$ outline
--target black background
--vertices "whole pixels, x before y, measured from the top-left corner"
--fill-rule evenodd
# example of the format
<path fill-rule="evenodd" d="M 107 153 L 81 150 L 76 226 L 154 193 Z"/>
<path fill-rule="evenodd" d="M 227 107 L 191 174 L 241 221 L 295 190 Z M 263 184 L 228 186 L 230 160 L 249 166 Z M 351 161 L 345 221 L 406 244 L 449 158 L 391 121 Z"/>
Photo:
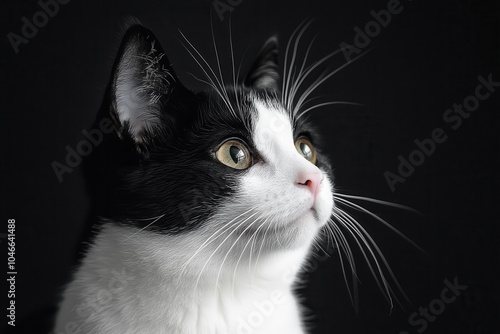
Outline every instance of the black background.
<path fill-rule="evenodd" d="M 411 301 L 390 310 L 359 254 L 360 308 L 357 314 L 351 306 L 337 256 L 319 263 L 319 269 L 308 274 L 309 282 L 304 292 L 306 306 L 314 312 L 312 333 L 398 333 L 404 330 L 417 333 L 407 320 L 411 313 L 440 297 L 446 278 L 469 287 L 430 324 L 424 333 L 500 333 L 498 236 L 499 165 L 498 112 L 500 88 L 454 131 L 442 119 L 444 111 L 474 93 L 480 75 L 499 81 L 499 2 L 403 0 L 403 9 L 370 43 L 371 52 L 349 65 L 325 83 L 316 94 L 327 100 L 353 101 L 365 106 L 331 106 L 316 110 L 313 115 L 328 145 L 328 153 L 334 166 L 337 185 L 342 191 L 402 203 L 420 211 L 422 216 L 378 206 L 367 206 L 381 215 L 426 250 L 424 255 L 370 217 L 358 216 L 380 246 Z M 20 35 L 23 15 L 30 19 L 40 8 L 35 1 L 8 0 L 1 3 L 2 68 L 1 111 L 1 233 L 7 233 L 7 218 L 16 218 L 17 282 L 16 286 L 17 324 L 20 333 L 40 333 L 56 292 L 67 277 L 88 207 L 80 168 L 58 181 L 51 166 L 52 161 L 64 162 L 67 144 L 74 148 L 83 137 L 81 131 L 90 127 L 101 102 L 120 37 L 120 25 L 128 15 L 134 15 L 155 32 L 182 80 L 190 88 L 203 88 L 187 72 L 201 76 L 201 71 L 178 41 L 180 29 L 210 62 L 215 65 L 210 29 L 211 19 L 225 74 L 230 74 L 229 41 L 229 12 L 221 22 L 210 1 L 72 1 L 60 7 L 58 12 L 16 55 L 6 36 L 10 31 Z M 242 0 L 232 11 L 231 22 L 236 60 L 240 60 L 247 49 L 243 64 L 245 69 L 263 41 L 274 32 L 280 35 L 282 52 L 292 31 L 306 18 L 315 18 L 300 49 L 302 55 L 314 35 L 318 34 L 309 59 L 316 60 L 338 48 L 341 42 L 353 44 L 355 26 L 362 29 L 371 20 L 370 11 L 385 9 L 388 1 L 311 0 L 307 1 L 260 1 Z M 393 193 L 384 179 L 384 171 L 396 172 L 399 154 L 407 157 L 415 148 L 414 140 L 427 138 L 436 127 L 443 128 L 448 137 L 404 183 L 398 183 Z M 327 64 L 332 69 L 346 62 L 341 55 Z M 1 253 L 7 254 L 4 238 Z M 2 326 L 7 322 L 2 314 Z"/>

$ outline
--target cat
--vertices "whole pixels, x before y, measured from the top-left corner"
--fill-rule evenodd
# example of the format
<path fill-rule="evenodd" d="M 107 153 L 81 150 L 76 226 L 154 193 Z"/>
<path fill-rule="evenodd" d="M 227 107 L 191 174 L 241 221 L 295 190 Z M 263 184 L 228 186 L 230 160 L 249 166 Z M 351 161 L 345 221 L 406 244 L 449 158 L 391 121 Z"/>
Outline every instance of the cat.
<path fill-rule="evenodd" d="M 301 103 L 312 90 L 307 90 L 295 104 L 295 96 L 303 77 L 311 73 L 303 65 L 296 77 L 291 76 L 291 63 L 283 77 L 279 74 L 277 37 L 272 36 L 263 45 L 245 79 L 241 81 L 233 74 L 233 83 L 227 86 L 191 44 L 190 52 L 207 76 L 208 91 L 193 92 L 183 86 L 155 35 L 141 24 L 132 24 L 125 33 L 114 64 L 111 78 L 97 121 L 110 120 L 115 128 L 96 149 L 87 162 L 88 183 L 99 217 L 92 239 L 71 281 L 64 290 L 53 333 L 158 334 L 216 333 L 241 334 L 303 334 L 307 332 L 302 310 L 294 291 L 294 284 L 313 246 L 320 241 L 325 231 L 348 249 L 343 236 L 332 220 L 332 216 L 355 232 L 352 236 L 364 235 L 364 231 L 353 218 L 339 209 L 337 203 L 351 203 L 335 191 L 331 166 L 321 147 L 319 136 L 307 119 Z M 294 33 L 299 40 L 306 26 Z M 384 288 L 386 280 L 381 270 L 380 277 Z"/>

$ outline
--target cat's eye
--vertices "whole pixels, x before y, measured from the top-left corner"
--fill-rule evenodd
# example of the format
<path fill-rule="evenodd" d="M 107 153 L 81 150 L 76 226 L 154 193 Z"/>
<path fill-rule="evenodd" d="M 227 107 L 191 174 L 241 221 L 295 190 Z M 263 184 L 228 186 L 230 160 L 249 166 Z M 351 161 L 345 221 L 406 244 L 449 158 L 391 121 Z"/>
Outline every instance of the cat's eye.
<path fill-rule="evenodd" d="M 295 142 L 295 146 L 298 152 L 305 158 L 309 161 L 314 164 L 316 164 L 316 151 L 313 145 L 310 140 L 306 137 L 304 136 L 300 136 Z"/>
<path fill-rule="evenodd" d="M 216 152 L 216 156 L 217 160 L 226 165 L 235 169 L 245 169 L 251 166 L 252 162 L 252 158 L 250 152 L 245 144 L 239 140 L 235 139 L 230 139 L 223 143 Z"/>

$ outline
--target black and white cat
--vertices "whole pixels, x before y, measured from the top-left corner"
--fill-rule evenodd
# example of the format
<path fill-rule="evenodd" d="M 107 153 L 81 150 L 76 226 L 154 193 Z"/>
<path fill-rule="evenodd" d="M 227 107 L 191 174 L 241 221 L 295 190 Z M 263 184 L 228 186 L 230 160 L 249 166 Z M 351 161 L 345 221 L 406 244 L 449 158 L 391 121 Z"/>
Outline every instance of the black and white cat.
<path fill-rule="evenodd" d="M 137 23 L 129 28 L 122 42 L 98 121 L 111 120 L 116 128 L 93 153 L 89 166 L 89 185 L 100 216 L 95 234 L 72 280 L 65 290 L 56 321 L 55 333 L 112 334 L 195 334 L 209 333 L 245 334 L 249 333 L 296 334 L 306 333 L 299 305 L 293 292 L 294 281 L 322 229 L 330 227 L 332 214 L 358 232 L 361 227 L 335 209 L 332 176 L 328 161 L 317 146 L 317 135 L 301 114 L 300 106 L 293 103 L 297 83 L 284 78 L 281 86 L 277 63 L 277 40 L 273 36 L 265 43 L 244 82 L 226 86 L 208 72 L 210 90 L 197 93 L 191 92 L 180 83 L 167 57 L 152 32 Z"/>

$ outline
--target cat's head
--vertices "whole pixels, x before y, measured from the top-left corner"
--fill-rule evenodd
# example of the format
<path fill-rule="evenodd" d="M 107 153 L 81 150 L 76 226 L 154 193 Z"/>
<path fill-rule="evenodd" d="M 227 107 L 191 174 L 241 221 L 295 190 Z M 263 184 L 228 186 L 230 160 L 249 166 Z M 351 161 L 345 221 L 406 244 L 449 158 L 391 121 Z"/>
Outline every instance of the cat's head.
<path fill-rule="evenodd" d="M 225 236 L 215 242 L 220 243 L 229 235 L 228 245 L 235 244 L 240 248 L 249 242 L 252 237 L 263 241 L 264 249 L 307 247 L 330 218 L 333 206 L 333 182 L 328 161 L 321 151 L 317 134 L 304 118 L 298 118 L 282 104 L 277 61 L 277 40 L 273 37 L 265 43 L 244 81 L 235 85 L 219 84 L 212 75 L 214 87 L 207 91 L 193 93 L 181 84 L 160 44 L 150 30 L 136 24 L 126 32 L 117 57 L 107 94 L 99 117 L 108 117 L 114 122 L 116 131 L 108 137 L 93 156 L 94 166 L 90 176 L 101 216 L 137 228 L 169 235 L 190 234 L 202 241 L 219 232 Z"/>

